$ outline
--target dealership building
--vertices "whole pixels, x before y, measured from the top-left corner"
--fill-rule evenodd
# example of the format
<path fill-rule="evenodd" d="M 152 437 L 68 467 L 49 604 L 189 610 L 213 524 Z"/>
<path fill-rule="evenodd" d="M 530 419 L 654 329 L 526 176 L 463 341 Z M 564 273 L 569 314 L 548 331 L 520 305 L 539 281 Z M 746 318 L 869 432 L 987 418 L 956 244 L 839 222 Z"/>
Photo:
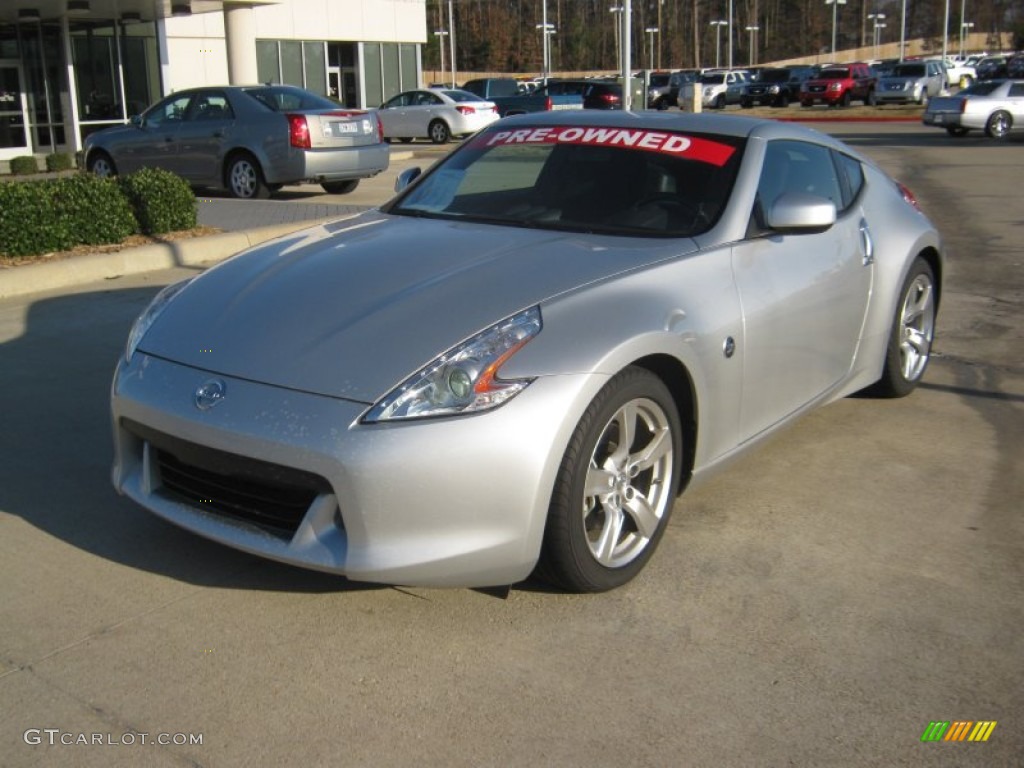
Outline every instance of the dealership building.
<path fill-rule="evenodd" d="M 421 78 L 421 46 L 427 42 L 426 0 L 1 0 L 0 5 L 0 161 L 24 154 L 79 151 L 85 135 L 108 126 L 123 123 L 166 94 L 192 86 L 268 82 L 294 84 L 330 97 L 349 107 L 373 107 L 401 90 L 418 86 Z"/>

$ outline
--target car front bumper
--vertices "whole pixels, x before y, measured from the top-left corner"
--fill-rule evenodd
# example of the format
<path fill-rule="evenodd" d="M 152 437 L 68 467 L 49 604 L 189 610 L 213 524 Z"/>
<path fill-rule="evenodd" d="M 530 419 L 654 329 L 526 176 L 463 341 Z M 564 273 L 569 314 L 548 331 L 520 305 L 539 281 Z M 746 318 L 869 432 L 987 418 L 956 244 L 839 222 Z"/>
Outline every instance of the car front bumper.
<path fill-rule="evenodd" d="M 354 580 L 425 586 L 487 586 L 513 584 L 529 575 L 538 558 L 551 493 L 563 451 L 575 424 L 576 402 L 586 403 L 593 394 L 593 376 L 541 377 L 505 406 L 474 416 L 370 425 L 358 423 L 366 404 L 274 387 L 203 371 L 137 352 L 131 364 L 120 363 L 112 386 L 112 412 L 115 441 L 114 488 L 160 516 L 192 532 L 245 551 L 291 564 L 345 575 Z M 282 488 L 304 484 L 292 475 L 313 479 L 290 528 L 238 514 L 229 502 L 247 494 L 274 499 Z M 225 386 L 224 400 L 206 411 L 195 405 L 196 388 L 213 377 Z M 179 475 L 203 476 L 198 482 L 181 490 Z"/>

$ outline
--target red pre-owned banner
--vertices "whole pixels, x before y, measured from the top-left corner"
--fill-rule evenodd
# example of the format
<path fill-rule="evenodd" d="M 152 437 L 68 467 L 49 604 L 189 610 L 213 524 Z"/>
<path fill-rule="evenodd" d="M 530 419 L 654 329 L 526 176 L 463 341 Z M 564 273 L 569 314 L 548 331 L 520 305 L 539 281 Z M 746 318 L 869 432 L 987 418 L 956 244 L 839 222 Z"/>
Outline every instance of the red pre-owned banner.
<path fill-rule="evenodd" d="M 483 133 L 476 141 L 479 146 L 488 147 L 517 144 L 568 144 L 617 146 L 667 154 L 708 163 L 719 167 L 725 164 L 735 151 L 734 147 L 705 139 L 667 132 L 641 129 L 607 128 L 572 126 L 555 126 Z"/>

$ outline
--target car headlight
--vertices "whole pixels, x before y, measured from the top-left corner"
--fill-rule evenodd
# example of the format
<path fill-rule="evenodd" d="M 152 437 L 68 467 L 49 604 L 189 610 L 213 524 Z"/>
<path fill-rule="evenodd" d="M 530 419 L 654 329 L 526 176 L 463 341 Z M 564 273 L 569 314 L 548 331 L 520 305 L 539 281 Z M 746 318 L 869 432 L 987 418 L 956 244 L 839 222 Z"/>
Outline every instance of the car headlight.
<path fill-rule="evenodd" d="M 125 349 L 125 363 L 130 363 L 136 350 L 146 333 L 173 298 L 195 278 L 189 278 L 183 281 L 168 286 L 161 290 L 136 320 L 131 329 Z"/>
<path fill-rule="evenodd" d="M 829 90 L 833 91 L 837 91 L 841 90 L 843 84 L 839 83 L 831 83 L 829 86 Z"/>
<path fill-rule="evenodd" d="M 528 386 L 534 379 L 498 379 L 499 368 L 542 329 L 540 308 L 534 307 L 499 322 L 441 355 L 406 380 L 374 405 L 362 419 L 367 423 L 395 420 L 424 418 L 485 411 L 506 402 Z"/>

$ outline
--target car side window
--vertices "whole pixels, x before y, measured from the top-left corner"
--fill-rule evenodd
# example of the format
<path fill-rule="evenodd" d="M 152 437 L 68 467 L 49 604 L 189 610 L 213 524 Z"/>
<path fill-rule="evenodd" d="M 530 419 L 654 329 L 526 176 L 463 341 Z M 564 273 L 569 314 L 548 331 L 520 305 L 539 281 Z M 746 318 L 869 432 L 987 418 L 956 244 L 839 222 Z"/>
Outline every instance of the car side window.
<path fill-rule="evenodd" d="M 839 211 L 844 210 L 843 199 L 837 171 L 828 148 L 807 142 L 788 140 L 768 142 L 754 206 L 754 218 L 758 229 L 766 229 L 766 214 L 781 195 L 789 193 L 810 194 L 830 199 Z"/>
<path fill-rule="evenodd" d="M 234 115 L 225 95 L 220 92 L 206 92 L 195 95 L 186 115 L 186 120 L 204 121 L 233 119 Z"/>
<path fill-rule="evenodd" d="M 190 94 L 175 97 L 171 97 L 159 103 L 145 113 L 145 124 L 150 127 L 160 127 L 165 125 L 177 123 L 185 119 L 190 100 L 194 97 Z"/>
<path fill-rule="evenodd" d="M 860 161 L 842 153 L 834 152 L 833 155 L 841 173 L 842 206 L 837 206 L 837 212 L 841 213 L 849 208 L 857 198 L 864 186 L 864 174 Z"/>
<path fill-rule="evenodd" d="M 1009 90 L 1008 95 L 1012 97 L 1019 97 L 1024 96 L 1024 83 L 1012 83 Z"/>

